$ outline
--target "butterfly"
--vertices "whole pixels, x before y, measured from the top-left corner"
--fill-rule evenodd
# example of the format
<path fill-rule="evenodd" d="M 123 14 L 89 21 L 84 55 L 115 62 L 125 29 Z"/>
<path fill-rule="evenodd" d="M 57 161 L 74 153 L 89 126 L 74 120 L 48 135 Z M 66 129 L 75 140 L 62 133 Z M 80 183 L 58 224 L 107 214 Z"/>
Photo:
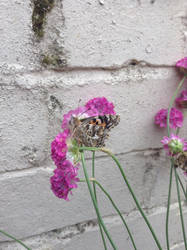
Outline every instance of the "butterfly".
<path fill-rule="evenodd" d="M 109 131 L 114 127 L 118 125 L 120 120 L 120 116 L 118 115 L 105 115 L 101 116 L 97 116 L 79 119 L 78 117 L 71 117 L 69 125 L 71 136 L 76 140 L 79 145 L 90 147 L 104 147 L 105 145 L 105 141 L 109 136 Z"/>
<path fill-rule="evenodd" d="M 174 166 L 177 167 L 181 168 L 183 171 L 187 173 L 187 152 L 184 152 L 180 153 L 175 157 L 174 162 Z"/>

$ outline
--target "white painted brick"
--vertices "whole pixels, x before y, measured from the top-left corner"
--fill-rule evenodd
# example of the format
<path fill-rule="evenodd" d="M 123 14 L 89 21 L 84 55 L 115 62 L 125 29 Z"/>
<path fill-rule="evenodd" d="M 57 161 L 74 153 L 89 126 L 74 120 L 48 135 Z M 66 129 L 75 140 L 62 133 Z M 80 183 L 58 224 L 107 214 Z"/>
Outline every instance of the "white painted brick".
<path fill-rule="evenodd" d="M 120 67 L 127 64 L 133 59 L 150 64 L 163 65 L 173 65 L 179 59 L 184 56 L 186 48 L 186 11 L 186 1 L 182 0 L 178 3 L 171 4 L 169 0 L 162 2 L 157 0 L 153 5 L 150 0 L 138 1 L 133 1 L 129 0 L 123 1 L 106 1 L 102 3 L 97 0 L 84 2 L 80 1 L 63 1 L 63 7 L 61 1 L 55 1 L 55 6 L 52 10 L 46 17 L 46 23 L 44 26 L 44 37 L 38 41 L 32 30 L 32 19 L 33 5 L 29 1 L 17 0 L 6 1 L 2 0 L 0 4 L 0 22 L 1 38 L 0 45 L 1 49 L 0 56 L 0 70 L 4 72 L 12 71 L 36 70 L 41 69 L 42 55 L 59 55 L 61 60 L 66 60 L 65 66 L 71 67 L 109 67 L 111 68 Z M 62 67 L 58 65 L 52 67 Z"/>
<path fill-rule="evenodd" d="M 99 96 L 105 96 L 115 104 L 117 113 L 122 117 L 119 125 L 111 131 L 111 137 L 107 146 L 117 153 L 122 152 L 128 152 L 135 149 L 150 148 L 161 147 L 160 139 L 166 134 L 166 129 L 159 129 L 154 124 L 154 117 L 157 111 L 163 108 L 167 108 L 171 97 L 180 79 L 171 69 L 129 67 L 123 70 L 111 71 L 81 71 L 65 72 L 56 74 L 52 74 L 45 72 L 42 76 L 34 75 L 28 75 L 16 78 L 17 84 L 24 88 L 37 88 L 38 84 L 41 87 L 46 88 L 50 95 L 55 96 L 64 109 L 57 108 L 53 110 L 53 115 L 51 119 L 51 137 L 53 137 L 60 131 L 62 115 L 72 109 L 84 104 L 91 98 Z"/>
<path fill-rule="evenodd" d="M 87 189 L 86 184 L 82 183 L 78 185 L 78 189 L 74 190 L 69 202 L 56 198 L 50 189 L 49 178 L 52 174 L 52 169 L 35 168 L 22 171 L 1 174 L 0 179 L 1 186 L 0 201 L 1 204 L 0 209 L 0 222 L 1 228 L 17 237 L 22 238 L 38 234 L 55 229 L 62 228 L 66 226 L 75 224 L 79 222 L 90 220 L 96 217 Z M 143 152 L 140 152 L 118 157 L 130 182 L 130 183 L 143 207 L 156 207 L 166 203 L 167 199 L 169 172 L 169 168 L 164 157 L 160 157 L 150 153 L 150 156 L 145 156 Z M 123 213 L 128 213 L 135 209 L 135 204 L 130 196 L 121 176 L 115 164 L 107 158 L 102 158 L 96 161 L 96 176 L 111 195 Z M 102 215 L 107 215 L 114 214 L 114 211 L 110 204 L 103 194 L 98 195 Z M 79 169 L 79 177 L 83 179 L 82 168 Z M 91 171 L 91 162 L 87 163 L 87 169 Z M 172 195 L 172 202 L 176 200 L 175 191 Z M 6 240 L 2 236 L 0 240 Z"/>
<path fill-rule="evenodd" d="M 74 226 L 67 228 L 56 230 L 32 237 L 25 239 L 24 242 L 26 244 L 34 250 L 75 250 L 73 249 L 82 250 L 102 250 L 103 247 L 99 231 L 97 225 L 87 225 L 85 228 L 82 224 L 82 230 L 81 232 L 75 224 Z M 133 212 L 129 215 L 124 217 L 131 231 L 133 236 L 136 243 L 137 249 L 146 250 L 150 249 L 154 250 L 158 249 L 143 219 Z M 105 224 L 118 248 L 116 249 L 122 250 L 127 249 L 129 250 L 133 248 L 127 233 L 119 218 L 116 216 L 110 216 L 103 219 Z M 169 233 L 170 239 L 170 244 L 171 250 L 184 250 L 184 245 L 182 242 L 182 236 L 180 222 L 180 218 L 176 204 L 172 204 L 170 212 L 170 229 Z M 152 212 L 148 217 L 150 222 L 154 228 L 156 234 L 164 250 L 166 249 L 165 230 L 165 208 L 161 207 Z M 13 249 L 18 250 L 22 249 L 21 246 L 14 242 L 15 243 L 0 243 L 0 250 L 9 250 Z M 107 240 L 108 249 L 112 249 L 111 247 Z M 187 213 L 184 213 L 184 219 L 186 219 Z M 184 206 L 184 212 L 186 209 Z M 175 227 L 173 228 L 173 224 Z"/>
<path fill-rule="evenodd" d="M 115 104 L 117 113 L 122 117 L 119 125 L 111 131 L 111 136 L 106 145 L 115 153 L 124 153 L 145 149 L 158 148 L 162 147 L 160 140 L 166 133 L 166 129 L 159 129 L 154 124 L 154 116 L 159 109 L 168 107 L 169 101 L 176 86 L 180 78 L 170 69 L 130 67 L 126 69 L 114 71 L 97 71 L 89 72 L 81 71 L 57 73 L 51 73 L 47 70 L 41 74 L 34 73 L 30 74 L 16 75 L 9 78 L 2 76 L 2 88 L 0 96 L 1 106 L 0 112 L 2 119 L 0 123 L 1 133 L 1 157 L 0 161 L 2 165 L 1 171 L 25 168 L 36 166 L 45 166 L 46 162 L 50 160 L 50 144 L 53 139 L 61 130 L 62 116 L 70 110 L 82 105 L 91 98 L 98 96 L 99 89 L 99 96 L 105 96 Z"/>
<path fill-rule="evenodd" d="M 0 125 L 0 141 L 1 145 L 0 150 L 1 157 L 0 158 L 0 163 L 1 167 L 0 172 L 4 171 L 8 171 L 16 169 L 20 169 L 29 167 L 38 166 L 44 161 L 46 157 L 49 153 L 48 144 L 49 141 L 48 136 L 48 111 L 46 106 L 42 101 L 45 95 L 41 90 L 34 90 L 24 91 L 23 89 L 17 88 L 13 86 L 0 86 L 1 91 L 0 94 L 0 114 L 1 118 Z"/>
<path fill-rule="evenodd" d="M 160 109 L 168 107 L 169 100 L 181 77 L 170 67 L 163 66 L 174 65 L 176 61 L 186 54 L 186 0 L 181 0 L 179 4 L 171 0 L 161 1 L 142 0 L 138 1 L 127 0 L 91 1 L 55 1 L 55 7 L 47 16 L 43 38 L 38 42 L 32 30 L 32 17 L 33 5 L 30 1 L 14 0 L 9 1 L 1 0 L 0 5 L 0 73 L 0 144 L 0 173 L 1 190 L 0 195 L 0 228 L 20 238 L 32 237 L 25 240 L 33 249 L 40 250 L 88 250 L 103 249 L 98 233 L 98 228 L 88 224 L 81 234 L 76 223 L 95 220 L 95 213 L 85 184 L 79 184 L 78 190 L 74 190 L 69 203 L 56 198 L 50 190 L 49 180 L 54 166 L 50 158 L 50 142 L 61 129 L 62 115 L 96 96 L 105 96 L 115 104 L 117 113 L 121 115 L 121 122 L 111 133 L 107 146 L 117 153 L 128 179 L 143 207 L 148 210 L 166 205 L 168 192 L 169 162 L 162 151 L 156 149 L 161 147 L 160 141 L 167 129 L 160 130 L 153 125 L 154 114 Z M 120 208 L 128 218 L 132 230 L 137 239 L 139 250 L 157 250 L 141 219 L 128 215 L 135 209 L 135 205 L 114 163 L 100 153 L 96 163 L 96 176 L 108 190 Z M 102 213 L 111 231 L 119 245 L 119 249 L 130 248 L 130 244 L 119 223 L 112 208 L 101 193 L 98 198 Z M 61 72 L 42 70 L 42 56 L 55 53 L 66 62 L 70 70 Z M 180 221 L 179 215 L 174 208 L 171 214 L 171 249 L 184 250 L 181 231 L 178 226 Z M 165 212 L 163 209 L 151 213 L 150 218 L 165 248 L 164 228 Z M 0 250 L 13 249 L 22 249 L 16 243 L 0 243 Z M 64 228 L 63 234 L 69 232 L 66 237 L 58 235 L 60 231 L 49 231 Z M 133 59 L 137 60 L 138 66 L 127 66 Z M 176 201 L 176 189 L 172 189 L 172 202 Z M 79 169 L 79 177 L 83 177 L 82 169 Z M 0 235 L 0 242 L 8 239 Z M 72 235 L 69 225 L 75 228 Z M 90 159 L 87 166 L 90 171 Z M 183 135 L 187 132 L 184 128 Z"/>
<path fill-rule="evenodd" d="M 43 31 L 44 29 L 44 37 L 39 38 L 33 31 L 33 25 L 32 21 L 33 15 L 34 5 L 34 1 L 14 0 L 8 1 L 2 0 L 0 4 L 0 26 L 1 36 L 0 45 L 1 49 L 0 54 L 0 72 L 7 74 L 12 73 L 19 72 L 21 73 L 31 71 L 37 71 L 41 70 L 44 65 L 42 64 L 42 60 L 44 56 L 54 56 L 62 54 L 61 60 L 65 59 L 65 51 L 59 29 L 62 29 L 64 22 L 64 18 L 62 14 L 62 5 L 61 1 L 55 1 L 54 7 L 44 18 Z"/>
<path fill-rule="evenodd" d="M 63 12 L 65 19 L 65 27 L 61 32 L 64 39 L 64 45 L 70 56 L 67 64 L 72 67 L 114 67 L 123 65 L 134 59 L 152 64 L 169 65 L 173 65 L 179 58 L 184 56 L 186 26 L 184 22 L 186 15 L 186 1 L 182 0 L 177 3 L 169 0 L 163 1 L 156 0 L 153 5 L 150 0 L 142 0 L 138 1 L 126 0 L 115 0 L 105 1 L 101 4 L 100 0 L 89 1 L 74 0 L 70 1 L 63 1 Z"/>
<path fill-rule="evenodd" d="M 0 46 L 1 50 L 0 51 L 0 69 L 4 72 L 6 67 L 11 68 L 10 70 L 23 70 L 23 68 L 36 68 L 35 64 L 37 56 L 34 52 L 33 47 L 33 35 L 31 23 L 32 10 L 30 1 L 18 0 L 9 0 L 11 1 L 2 0 L 0 4 L 0 29 L 1 33 Z"/>
<path fill-rule="evenodd" d="M 143 220 L 139 218 L 140 219 L 135 219 L 129 222 L 128 224 L 132 231 L 138 249 L 145 250 L 151 249 L 152 250 L 157 250 L 158 248 L 152 238 L 152 237 Z M 63 248 L 66 250 L 81 249 L 88 250 L 96 250 L 94 249 L 102 250 L 103 248 L 100 236 L 98 231 L 92 231 L 81 235 L 75 236 L 72 241 Z M 122 227 L 122 225 L 117 225 L 111 223 L 109 226 L 111 234 L 119 250 L 129 249 L 127 250 L 133 249 L 131 243 L 127 234 Z M 165 231 L 165 213 L 161 212 L 157 212 L 159 213 L 154 214 L 149 217 L 150 222 L 154 225 L 154 229 L 160 241 L 163 248 L 166 248 Z M 170 244 L 171 246 L 177 242 L 180 242 L 182 239 L 181 227 L 180 222 L 180 217 L 176 208 L 171 214 L 171 225 L 174 225 L 170 229 Z M 178 249 L 183 250 L 185 246 L 181 245 Z M 185 221 L 186 219 L 187 212 L 184 217 Z M 110 245 L 108 244 L 109 249 L 112 249 Z"/>

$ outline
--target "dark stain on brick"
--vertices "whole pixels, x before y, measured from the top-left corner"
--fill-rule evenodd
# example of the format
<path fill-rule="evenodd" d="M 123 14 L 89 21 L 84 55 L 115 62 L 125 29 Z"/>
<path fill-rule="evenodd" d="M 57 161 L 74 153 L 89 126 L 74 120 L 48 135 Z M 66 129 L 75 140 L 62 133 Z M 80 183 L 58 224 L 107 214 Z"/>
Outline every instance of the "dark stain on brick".
<path fill-rule="evenodd" d="M 23 157 L 32 165 L 35 166 L 39 166 L 38 160 L 37 157 L 38 150 L 35 146 L 29 147 L 31 146 L 24 146 L 22 149 L 22 150 L 24 153 Z"/>
<path fill-rule="evenodd" d="M 129 65 L 134 66 L 138 65 L 139 62 L 135 59 L 132 59 L 129 64 Z"/>
<path fill-rule="evenodd" d="M 57 108 L 58 106 L 61 110 L 62 108 L 62 104 L 60 102 L 55 96 L 51 95 L 50 98 L 50 100 L 51 106 L 53 110 Z"/>

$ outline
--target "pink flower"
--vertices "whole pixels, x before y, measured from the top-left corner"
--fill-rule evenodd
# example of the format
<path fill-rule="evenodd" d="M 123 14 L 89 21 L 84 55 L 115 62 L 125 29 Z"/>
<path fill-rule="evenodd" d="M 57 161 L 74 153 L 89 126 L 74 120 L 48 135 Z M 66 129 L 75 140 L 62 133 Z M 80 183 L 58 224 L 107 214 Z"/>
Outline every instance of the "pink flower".
<path fill-rule="evenodd" d="M 66 155 L 68 150 L 66 141 L 69 136 L 69 130 L 66 130 L 61 133 L 58 134 L 55 138 L 51 144 L 51 157 L 54 162 L 56 166 L 61 166 L 62 162 L 66 159 Z"/>
<path fill-rule="evenodd" d="M 183 115 L 181 111 L 175 108 L 172 108 L 170 114 L 170 128 L 172 128 L 176 129 L 178 127 L 182 127 L 183 123 Z M 167 127 L 167 116 L 168 110 L 166 109 L 162 109 L 156 114 L 155 119 L 155 124 L 159 125 L 161 127 Z"/>
<path fill-rule="evenodd" d="M 177 105 L 182 108 L 187 108 L 187 90 L 184 90 L 184 92 L 183 90 L 178 98 L 176 98 L 176 101 L 175 99 Z"/>
<path fill-rule="evenodd" d="M 108 102 L 106 98 L 103 97 L 99 98 L 100 97 L 89 100 L 85 106 L 80 107 L 70 111 L 65 115 L 63 120 L 62 125 L 63 132 L 58 134 L 51 144 L 51 156 L 57 167 L 54 171 L 54 175 L 50 179 L 51 184 L 51 188 L 54 194 L 59 198 L 63 199 L 68 200 L 68 195 L 72 189 L 77 187 L 77 183 L 79 180 L 77 177 L 78 167 L 77 162 L 81 161 L 80 160 L 80 153 L 78 148 L 78 144 L 77 139 L 78 141 L 80 135 L 78 133 L 77 137 L 73 137 L 74 129 L 72 133 L 72 130 L 71 122 L 75 120 L 71 118 L 76 116 L 79 120 L 100 115 L 104 115 L 108 114 L 115 115 L 114 106 L 112 103 Z"/>
<path fill-rule="evenodd" d="M 168 155 L 174 156 L 175 155 L 176 155 L 181 152 L 187 151 L 187 141 L 185 141 L 185 139 L 179 137 L 173 134 L 172 133 L 170 137 L 164 136 L 162 141 L 161 139 L 161 143 L 164 145 L 164 149 L 167 151 Z"/>
<path fill-rule="evenodd" d="M 51 188 L 54 194 L 59 198 L 61 198 L 65 200 L 69 200 L 68 198 L 68 194 L 70 193 L 72 194 L 71 190 L 74 188 L 77 188 L 77 183 L 79 180 L 80 179 L 76 177 L 77 175 L 78 168 L 74 166 L 73 166 L 71 162 L 66 160 L 67 161 L 64 161 L 61 167 L 54 170 L 54 174 L 50 179 L 51 184 Z"/>
<path fill-rule="evenodd" d="M 177 60 L 176 67 L 180 68 L 187 69 L 187 57 L 185 57 L 183 58 L 178 61 Z"/>
<path fill-rule="evenodd" d="M 103 116 L 104 115 L 111 114 L 109 115 L 114 115 L 116 114 L 114 110 L 114 106 L 112 102 L 111 103 L 109 102 L 108 101 L 105 97 L 96 97 L 98 98 L 94 98 L 90 100 L 85 104 L 87 105 L 85 105 L 88 110 L 88 114 L 90 110 L 92 113 L 92 117 L 94 113 L 95 117 L 97 115 Z"/>

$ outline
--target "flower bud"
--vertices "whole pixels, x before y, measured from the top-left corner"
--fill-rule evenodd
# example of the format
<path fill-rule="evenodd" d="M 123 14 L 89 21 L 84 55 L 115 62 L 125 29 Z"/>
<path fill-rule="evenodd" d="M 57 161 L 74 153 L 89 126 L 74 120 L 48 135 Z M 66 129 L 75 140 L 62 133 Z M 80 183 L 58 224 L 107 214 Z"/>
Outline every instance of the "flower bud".
<path fill-rule="evenodd" d="M 175 154 L 179 153 L 183 151 L 183 144 L 180 140 L 176 139 L 172 139 L 168 144 L 168 146 L 170 150 L 171 153 Z"/>

